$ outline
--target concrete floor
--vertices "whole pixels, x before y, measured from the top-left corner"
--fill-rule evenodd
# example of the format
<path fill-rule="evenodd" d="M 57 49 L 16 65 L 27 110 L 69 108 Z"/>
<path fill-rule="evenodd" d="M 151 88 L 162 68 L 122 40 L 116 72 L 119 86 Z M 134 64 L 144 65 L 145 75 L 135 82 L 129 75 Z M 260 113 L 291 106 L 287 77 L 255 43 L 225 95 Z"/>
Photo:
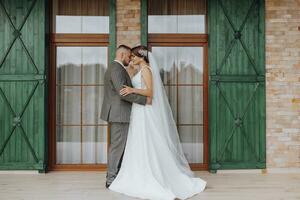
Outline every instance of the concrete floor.
<path fill-rule="evenodd" d="M 46 174 L 0 174 L 0 200 L 134 200 L 134 199 L 108 190 L 104 187 L 105 179 L 105 172 L 51 172 Z M 239 173 L 224 173 L 211 174 L 207 172 L 196 172 L 196 175 L 202 178 L 208 182 L 207 189 L 202 193 L 191 198 L 191 200 L 230 200 L 300 200 L 300 174 L 283 174 Z"/>

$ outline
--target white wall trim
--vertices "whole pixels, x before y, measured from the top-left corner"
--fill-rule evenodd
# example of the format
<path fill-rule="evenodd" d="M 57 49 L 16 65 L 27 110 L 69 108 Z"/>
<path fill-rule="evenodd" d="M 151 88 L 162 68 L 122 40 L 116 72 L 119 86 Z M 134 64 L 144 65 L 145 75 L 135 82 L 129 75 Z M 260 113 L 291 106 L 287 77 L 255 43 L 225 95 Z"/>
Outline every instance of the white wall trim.
<path fill-rule="evenodd" d="M 268 168 L 267 171 L 267 173 L 272 174 L 293 174 L 295 173 L 300 174 L 300 168 Z"/>
<path fill-rule="evenodd" d="M 36 170 L 2 170 L 4 171 L 0 170 L 0 175 L 3 174 L 38 174 L 40 173 Z"/>

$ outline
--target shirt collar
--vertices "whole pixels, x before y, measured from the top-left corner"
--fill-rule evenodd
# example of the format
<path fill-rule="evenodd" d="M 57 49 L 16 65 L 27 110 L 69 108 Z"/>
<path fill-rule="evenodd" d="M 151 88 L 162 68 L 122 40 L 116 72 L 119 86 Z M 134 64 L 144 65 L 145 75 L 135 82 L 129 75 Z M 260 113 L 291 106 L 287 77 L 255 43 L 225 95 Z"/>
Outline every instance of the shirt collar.
<path fill-rule="evenodd" d="M 113 60 L 118 63 L 122 66 L 122 67 L 126 69 L 122 62 L 121 62 L 118 60 Z"/>

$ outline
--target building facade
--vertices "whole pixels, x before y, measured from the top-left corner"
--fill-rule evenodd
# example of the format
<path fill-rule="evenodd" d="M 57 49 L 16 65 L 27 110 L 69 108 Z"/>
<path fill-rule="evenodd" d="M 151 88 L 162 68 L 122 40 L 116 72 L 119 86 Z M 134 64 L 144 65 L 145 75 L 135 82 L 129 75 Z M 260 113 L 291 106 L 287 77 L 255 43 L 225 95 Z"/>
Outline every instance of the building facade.
<path fill-rule="evenodd" d="M 51 0 L 32 0 L 28 1 L 14 0 L 0 3 L 0 138 L 0 170 L 22 169 L 53 170 L 105 170 L 110 133 L 108 124 L 99 118 L 103 94 L 103 74 L 113 59 L 116 47 L 122 43 L 132 47 L 141 44 L 148 46 L 156 58 L 161 69 L 161 74 L 179 132 L 185 154 L 191 166 L 195 170 L 291 168 L 300 168 L 300 2 L 296 0 L 277 1 L 273 0 L 246 0 L 240 1 L 204 0 L 175 0 L 171 1 L 145 0 Z"/>

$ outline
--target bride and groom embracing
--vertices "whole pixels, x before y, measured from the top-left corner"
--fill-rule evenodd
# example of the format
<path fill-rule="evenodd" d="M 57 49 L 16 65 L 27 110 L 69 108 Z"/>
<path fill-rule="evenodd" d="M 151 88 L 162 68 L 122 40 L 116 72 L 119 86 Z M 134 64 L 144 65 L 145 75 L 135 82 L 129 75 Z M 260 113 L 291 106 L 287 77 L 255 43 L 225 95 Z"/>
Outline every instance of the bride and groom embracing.
<path fill-rule="evenodd" d="M 176 126 L 160 75 L 159 69 L 152 55 L 145 46 L 137 46 L 132 49 L 124 45 L 120 45 L 117 49 L 116 54 L 116 58 L 107 69 L 104 80 L 104 99 L 102 107 L 101 118 L 109 122 L 110 124 L 111 141 L 108 154 L 108 165 L 106 187 L 113 191 L 121 193 L 130 196 L 145 199 L 166 200 L 181 199 L 185 199 L 203 191 L 206 185 L 205 181 L 194 176 L 184 155 Z M 131 61 L 132 65 L 128 66 Z"/>

